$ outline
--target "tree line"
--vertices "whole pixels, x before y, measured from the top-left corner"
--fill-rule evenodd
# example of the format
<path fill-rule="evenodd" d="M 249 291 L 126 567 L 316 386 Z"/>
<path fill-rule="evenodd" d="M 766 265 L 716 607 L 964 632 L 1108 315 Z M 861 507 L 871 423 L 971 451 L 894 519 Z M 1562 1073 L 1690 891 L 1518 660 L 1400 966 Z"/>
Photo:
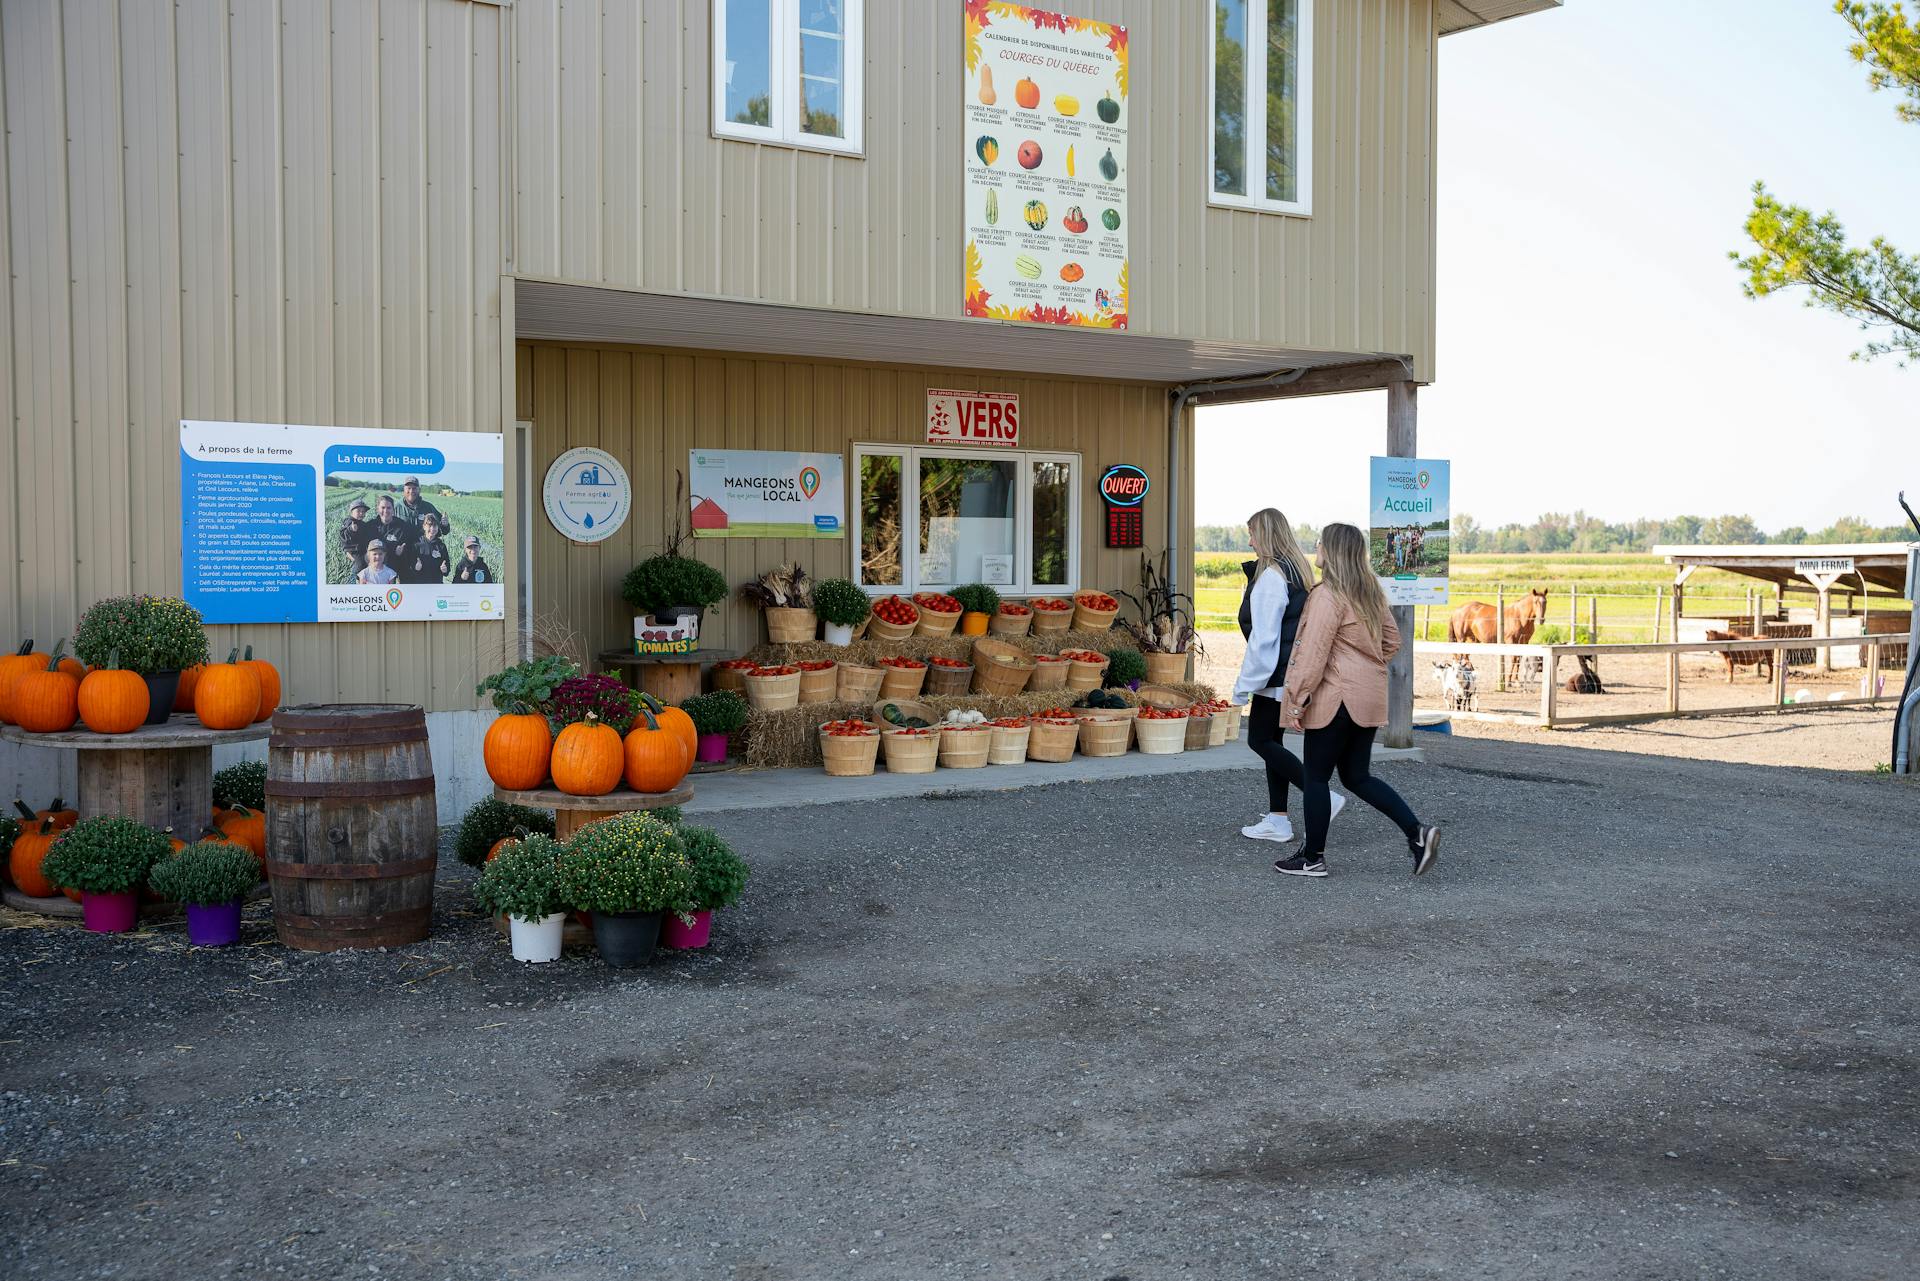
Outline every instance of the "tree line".
<path fill-rule="evenodd" d="M 1528 523 L 1513 522 L 1496 527 L 1483 526 L 1467 512 L 1454 516 L 1451 526 L 1451 551 L 1462 554 L 1643 553 L 1658 545 L 1795 545 L 1909 541 L 1912 529 L 1900 524 L 1876 526 L 1856 516 L 1843 517 L 1827 527 L 1813 530 L 1796 525 L 1768 533 L 1747 515 L 1681 516 L 1665 519 L 1644 518 L 1624 523 L 1609 523 L 1579 510 L 1571 514 L 1547 513 Z M 1240 525 L 1212 525 L 1196 527 L 1194 549 L 1197 553 L 1246 552 L 1246 529 Z M 1303 549 L 1317 548 L 1318 529 L 1311 525 L 1298 525 L 1295 530 Z"/>

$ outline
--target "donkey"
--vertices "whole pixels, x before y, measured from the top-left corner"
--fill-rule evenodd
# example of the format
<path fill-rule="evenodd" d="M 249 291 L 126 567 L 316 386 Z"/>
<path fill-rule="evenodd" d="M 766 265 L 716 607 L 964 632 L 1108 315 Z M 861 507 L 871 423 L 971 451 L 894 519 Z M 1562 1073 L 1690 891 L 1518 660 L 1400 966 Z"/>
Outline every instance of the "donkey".
<path fill-rule="evenodd" d="M 1548 594 L 1546 589 L 1532 589 L 1526 595 L 1505 608 L 1503 626 L 1497 626 L 1495 606 L 1472 600 L 1454 611 L 1448 622 L 1448 640 L 1453 642 L 1523 644 L 1531 640 L 1536 628 L 1546 618 Z M 1521 660 L 1513 656 L 1504 663 L 1508 681 L 1517 681 Z"/>

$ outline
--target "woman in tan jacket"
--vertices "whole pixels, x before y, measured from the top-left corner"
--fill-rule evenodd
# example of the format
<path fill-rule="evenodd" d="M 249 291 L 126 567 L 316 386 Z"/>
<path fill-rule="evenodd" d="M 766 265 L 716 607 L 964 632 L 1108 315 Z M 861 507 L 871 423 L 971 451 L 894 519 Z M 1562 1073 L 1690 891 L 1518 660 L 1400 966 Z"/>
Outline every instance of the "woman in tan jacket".
<path fill-rule="evenodd" d="M 1331 806 L 1328 783 L 1336 769 L 1349 794 L 1359 797 L 1391 819 L 1406 835 L 1416 877 L 1428 871 L 1437 856 L 1439 829 L 1422 825 L 1392 786 L 1370 774 L 1370 757 L 1375 731 L 1387 720 L 1387 661 L 1402 643 L 1381 588 L 1368 563 L 1366 534 L 1352 525 L 1332 524 L 1322 530 L 1316 560 L 1323 579 L 1308 595 L 1284 681 L 1283 723 L 1304 731 L 1302 792 L 1307 835 L 1299 853 L 1274 863 L 1275 870 L 1293 876 L 1326 877 L 1324 851 Z"/>

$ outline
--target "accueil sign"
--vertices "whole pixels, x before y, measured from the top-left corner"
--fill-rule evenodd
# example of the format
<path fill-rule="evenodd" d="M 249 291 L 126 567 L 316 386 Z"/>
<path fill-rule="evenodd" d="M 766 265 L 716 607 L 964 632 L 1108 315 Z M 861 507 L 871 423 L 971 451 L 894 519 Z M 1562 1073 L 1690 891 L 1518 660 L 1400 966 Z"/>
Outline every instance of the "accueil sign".
<path fill-rule="evenodd" d="M 1019 445 L 1019 398 L 1017 394 L 927 389 L 927 443 L 1015 447 Z"/>

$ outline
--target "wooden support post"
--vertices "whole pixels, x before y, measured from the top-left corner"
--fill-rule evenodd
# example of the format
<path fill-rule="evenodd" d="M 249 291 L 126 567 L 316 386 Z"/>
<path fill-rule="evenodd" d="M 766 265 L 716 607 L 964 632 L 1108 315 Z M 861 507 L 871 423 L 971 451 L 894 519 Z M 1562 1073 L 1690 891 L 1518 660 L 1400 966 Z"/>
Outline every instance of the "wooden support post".
<path fill-rule="evenodd" d="M 1431 618 L 1431 605 L 1420 607 L 1419 639 L 1423 641 L 1432 639 L 1430 634 Z"/>
<path fill-rule="evenodd" d="M 1657 587 L 1655 605 L 1653 615 L 1652 642 L 1658 644 L 1661 639 L 1661 625 L 1665 604 L 1665 587 Z"/>
<path fill-rule="evenodd" d="M 1680 624 L 1684 614 L 1684 585 L 1691 572 L 1692 566 L 1683 566 L 1676 575 L 1671 601 L 1670 639 L 1675 642 L 1679 641 Z M 1668 654 L 1667 693 L 1667 711 L 1676 714 L 1679 710 L 1680 657 L 1677 651 Z"/>
<path fill-rule="evenodd" d="M 1577 643 L 1579 639 L 1578 634 L 1579 596 L 1577 583 L 1569 586 L 1569 622 L 1567 639 L 1568 643 Z"/>
<path fill-rule="evenodd" d="M 1881 665 L 1881 644 L 1870 635 L 1867 638 L 1867 685 L 1864 693 L 1866 697 L 1877 701 L 1879 697 L 1879 689 Z"/>
<path fill-rule="evenodd" d="M 1831 637 L 1831 609 L 1830 586 L 1822 585 L 1818 593 L 1816 636 Z M 1824 672 L 1831 670 L 1831 647 L 1820 647 L 1817 662 L 1818 669 Z"/>
<path fill-rule="evenodd" d="M 1597 646 L 1600 642 L 1598 623 L 1597 595 L 1590 594 L 1588 599 L 1589 609 L 1589 627 L 1590 633 L 1589 642 Z M 1599 672 L 1599 659 L 1597 653 L 1592 660 L 1594 673 L 1597 679 Z"/>
<path fill-rule="evenodd" d="M 1784 707 L 1786 698 L 1786 666 L 1785 659 L 1786 649 L 1784 647 L 1773 650 L 1774 700 L 1776 708 Z"/>
<path fill-rule="evenodd" d="M 1495 592 L 1496 598 L 1495 607 L 1496 613 L 1495 638 L 1496 642 L 1504 641 L 1505 614 L 1504 607 L 1504 586 L 1497 583 Z M 1496 659 L 1497 668 L 1495 682 L 1495 692 L 1506 692 L 1506 673 L 1509 661 L 1507 657 L 1501 656 Z"/>
<path fill-rule="evenodd" d="M 1391 748 L 1412 747 L 1412 719 L 1414 690 L 1413 643 L 1410 637 L 1415 619 L 1412 606 L 1399 606 L 1392 610 L 1396 625 L 1403 639 L 1399 649 L 1388 663 L 1388 703 L 1387 722 L 1382 738 L 1384 745 Z M 1409 380 L 1387 383 L 1387 456 L 1410 458 L 1416 456 L 1417 430 L 1416 385 Z"/>
<path fill-rule="evenodd" d="M 1544 726 L 1551 729 L 1555 715 L 1557 683 L 1555 679 L 1557 672 L 1558 647 L 1546 646 L 1543 655 L 1543 674 L 1541 694 L 1541 719 Z"/>

